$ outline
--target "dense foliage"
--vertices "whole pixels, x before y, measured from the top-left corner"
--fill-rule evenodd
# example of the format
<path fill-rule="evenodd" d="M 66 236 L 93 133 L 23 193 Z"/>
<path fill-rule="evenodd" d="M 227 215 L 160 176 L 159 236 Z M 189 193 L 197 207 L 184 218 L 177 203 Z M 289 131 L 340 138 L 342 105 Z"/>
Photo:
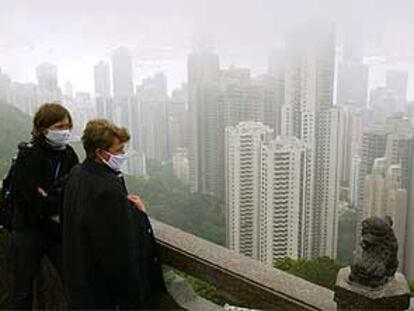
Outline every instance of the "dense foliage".
<path fill-rule="evenodd" d="M 126 180 L 130 193 L 138 194 L 142 197 L 146 204 L 149 215 L 161 221 L 221 245 L 225 245 L 225 222 L 221 204 L 212 197 L 190 192 L 189 187 L 177 179 L 170 165 L 165 165 L 149 164 L 148 177 L 135 177 L 127 176 Z"/>
<path fill-rule="evenodd" d="M 0 102 L 0 177 L 3 177 L 7 171 L 10 165 L 10 161 L 16 153 L 18 143 L 22 141 L 27 141 L 30 139 L 31 123 L 30 117 L 11 106 Z"/>
<path fill-rule="evenodd" d="M 347 264 L 351 264 L 356 243 L 355 239 L 356 237 L 356 213 L 351 210 L 345 213 L 339 218 L 338 237 L 338 242 L 337 257 L 340 262 Z"/>
<path fill-rule="evenodd" d="M 316 284 L 333 290 L 336 280 L 337 274 L 340 269 L 344 267 L 341 263 L 326 257 L 319 258 L 308 260 L 301 259 L 299 260 L 295 260 L 288 258 L 277 261 L 274 265 L 275 268 L 282 270 Z"/>

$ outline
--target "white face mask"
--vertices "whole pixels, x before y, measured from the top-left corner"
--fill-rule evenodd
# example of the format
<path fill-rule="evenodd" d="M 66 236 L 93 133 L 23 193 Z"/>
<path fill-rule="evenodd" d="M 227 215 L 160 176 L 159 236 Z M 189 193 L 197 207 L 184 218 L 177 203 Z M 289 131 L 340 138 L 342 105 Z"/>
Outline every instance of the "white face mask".
<path fill-rule="evenodd" d="M 127 159 L 127 155 L 126 153 L 122 154 L 114 155 L 108 152 L 105 152 L 111 157 L 107 160 L 104 160 L 103 158 L 103 162 L 107 165 L 113 170 L 117 172 L 120 172 Z"/>
<path fill-rule="evenodd" d="M 47 143 L 54 148 L 59 149 L 65 149 L 72 139 L 72 134 L 70 130 L 48 130 L 45 135 Z"/>

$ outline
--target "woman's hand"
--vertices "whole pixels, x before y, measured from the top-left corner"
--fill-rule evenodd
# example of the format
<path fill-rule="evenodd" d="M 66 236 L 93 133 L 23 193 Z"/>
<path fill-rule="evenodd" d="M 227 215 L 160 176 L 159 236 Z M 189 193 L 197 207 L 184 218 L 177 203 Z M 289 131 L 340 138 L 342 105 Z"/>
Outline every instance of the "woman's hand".
<path fill-rule="evenodd" d="M 37 189 L 38 192 L 41 196 L 46 198 L 48 195 L 47 193 L 43 188 L 39 187 Z"/>
<path fill-rule="evenodd" d="M 129 201 L 133 204 L 135 208 L 139 209 L 141 211 L 145 212 L 145 205 L 141 199 L 138 195 L 129 194 L 127 197 Z"/>

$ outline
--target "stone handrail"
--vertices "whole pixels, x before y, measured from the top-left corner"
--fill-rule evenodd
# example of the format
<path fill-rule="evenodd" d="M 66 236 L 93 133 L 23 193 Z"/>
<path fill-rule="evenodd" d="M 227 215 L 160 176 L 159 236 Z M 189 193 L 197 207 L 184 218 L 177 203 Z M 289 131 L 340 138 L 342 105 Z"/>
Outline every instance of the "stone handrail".
<path fill-rule="evenodd" d="M 171 226 L 152 219 L 155 234 L 160 250 L 161 262 L 176 269 L 208 282 L 217 288 L 243 301 L 243 306 L 257 309 L 296 310 L 336 310 L 336 305 L 333 299 L 335 294 L 329 290 L 288 274 L 284 272 L 264 265 L 257 261 L 183 231 Z"/>

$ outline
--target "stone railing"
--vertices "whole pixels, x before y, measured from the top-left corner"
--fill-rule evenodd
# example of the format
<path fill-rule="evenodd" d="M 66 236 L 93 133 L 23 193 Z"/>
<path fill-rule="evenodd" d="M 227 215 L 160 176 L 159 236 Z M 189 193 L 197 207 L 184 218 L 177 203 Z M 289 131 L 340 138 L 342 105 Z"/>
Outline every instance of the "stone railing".
<path fill-rule="evenodd" d="M 244 307 L 256 309 L 289 310 L 335 310 L 334 293 L 331 291 L 276 269 L 264 265 L 257 261 L 238 254 L 223 247 L 207 241 L 173 227 L 157 221 L 152 220 L 156 238 L 160 248 L 162 262 L 167 265 L 214 285 L 218 289 L 238 299 Z"/>
<path fill-rule="evenodd" d="M 207 282 L 217 288 L 225 297 L 238 306 L 252 309 L 273 310 L 338 310 L 355 310 L 359 310 L 358 305 L 371 306 L 373 301 L 376 306 L 383 304 L 388 307 L 394 305 L 393 301 L 400 302 L 393 310 L 405 310 L 407 306 L 407 295 L 403 276 L 399 275 L 397 279 L 403 286 L 396 286 L 399 291 L 394 292 L 395 284 L 385 289 L 385 293 L 366 291 L 355 288 L 344 282 L 346 271 L 342 271 L 338 278 L 336 296 L 333 291 L 316 285 L 284 272 L 264 265 L 259 262 L 166 224 L 152 220 L 156 238 L 160 251 L 161 260 L 163 264 Z M 164 304 L 164 309 L 208 310 L 219 310 L 223 308 L 198 296 L 185 280 L 177 275 L 170 269 L 166 274 L 168 289 L 172 298 Z M 65 309 L 67 305 L 63 293 L 61 281 L 52 267 L 46 260 L 36 284 L 35 307 L 42 309 Z M 0 243 L 0 254 L 5 253 L 5 248 Z"/>

